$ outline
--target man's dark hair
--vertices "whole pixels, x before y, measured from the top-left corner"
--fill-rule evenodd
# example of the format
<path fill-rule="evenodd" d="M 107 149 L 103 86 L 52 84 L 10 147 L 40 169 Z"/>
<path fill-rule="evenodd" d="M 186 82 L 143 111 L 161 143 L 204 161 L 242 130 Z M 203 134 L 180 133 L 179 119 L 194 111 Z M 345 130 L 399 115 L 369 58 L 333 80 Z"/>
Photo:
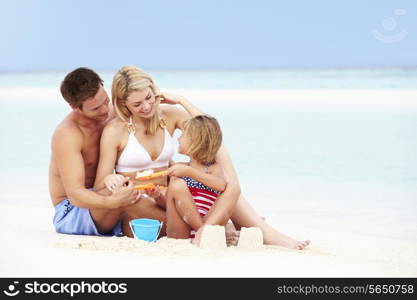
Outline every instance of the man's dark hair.
<path fill-rule="evenodd" d="M 72 107 L 77 108 L 82 108 L 82 105 L 85 100 L 96 95 L 99 89 L 100 85 L 103 85 L 103 81 L 97 73 L 90 69 L 84 67 L 80 67 L 67 74 L 62 82 L 60 87 L 61 93 L 63 97 Z"/>

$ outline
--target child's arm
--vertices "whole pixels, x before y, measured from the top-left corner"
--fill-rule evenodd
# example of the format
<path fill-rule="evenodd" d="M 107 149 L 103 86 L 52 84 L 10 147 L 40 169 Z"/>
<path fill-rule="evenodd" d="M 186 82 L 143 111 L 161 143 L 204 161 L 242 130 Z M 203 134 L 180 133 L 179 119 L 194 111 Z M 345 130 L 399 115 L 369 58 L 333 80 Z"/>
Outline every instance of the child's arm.
<path fill-rule="evenodd" d="M 186 176 L 190 177 L 194 179 L 215 190 L 222 192 L 226 189 L 227 183 L 223 175 L 223 171 L 220 165 L 217 163 L 209 167 L 209 172 L 205 173 L 195 169 L 189 166 L 183 165 L 176 165 L 170 168 L 169 167 L 170 175 L 179 177 Z"/>

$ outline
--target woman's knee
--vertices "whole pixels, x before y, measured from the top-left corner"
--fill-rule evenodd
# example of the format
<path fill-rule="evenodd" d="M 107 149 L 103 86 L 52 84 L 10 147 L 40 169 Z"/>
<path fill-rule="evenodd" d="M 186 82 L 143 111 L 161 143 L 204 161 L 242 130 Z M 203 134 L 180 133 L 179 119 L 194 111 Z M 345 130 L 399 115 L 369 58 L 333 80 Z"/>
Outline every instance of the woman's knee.
<path fill-rule="evenodd" d="M 127 213 L 135 212 L 140 211 L 147 208 L 156 206 L 156 205 L 155 201 L 151 198 L 150 197 L 142 196 L 139 201 L 134 204 L 128 206 L 124 208 L 124 212 Z"/>

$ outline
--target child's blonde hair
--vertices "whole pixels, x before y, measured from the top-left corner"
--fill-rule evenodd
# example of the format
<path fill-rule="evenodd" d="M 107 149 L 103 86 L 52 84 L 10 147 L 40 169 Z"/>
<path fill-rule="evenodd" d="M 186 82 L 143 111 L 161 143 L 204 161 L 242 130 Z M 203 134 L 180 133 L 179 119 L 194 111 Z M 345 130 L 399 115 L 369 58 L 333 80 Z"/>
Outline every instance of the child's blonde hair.
<path fill-rule="evenodd" d="M 215 118 L 208 115 L 198 115 L 184 122 L 184 134 L 190 141 L 189 149 L 187 150 L 187 154 L 202 164 L 209 165 L 216 163 L 216 155 L 222 143 L 222 132 L 219 123 Z"/>

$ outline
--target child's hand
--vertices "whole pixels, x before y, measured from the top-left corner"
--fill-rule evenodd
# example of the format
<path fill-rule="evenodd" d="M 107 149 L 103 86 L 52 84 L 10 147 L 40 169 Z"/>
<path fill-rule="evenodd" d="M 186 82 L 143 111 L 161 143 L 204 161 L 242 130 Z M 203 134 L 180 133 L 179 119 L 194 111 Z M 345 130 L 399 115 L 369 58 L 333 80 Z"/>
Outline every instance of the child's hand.
<path fill-rule="evenodd" d="M 176 164 L 172 166 L 167 170 L 167 171 L 170 176 L 174 176 L 178 177 L 189 176 L 190 172 L 190 167 L 182 164 Z"/>
<path fill-rule="evenodd" d="M 160 185 L 156 185 L 154 188 L 150 189 L 148 189 L 146 190 L 146 194 L 155 199 L 159 198 L 161 196 L 161 192 L 159 186 Z"/>

